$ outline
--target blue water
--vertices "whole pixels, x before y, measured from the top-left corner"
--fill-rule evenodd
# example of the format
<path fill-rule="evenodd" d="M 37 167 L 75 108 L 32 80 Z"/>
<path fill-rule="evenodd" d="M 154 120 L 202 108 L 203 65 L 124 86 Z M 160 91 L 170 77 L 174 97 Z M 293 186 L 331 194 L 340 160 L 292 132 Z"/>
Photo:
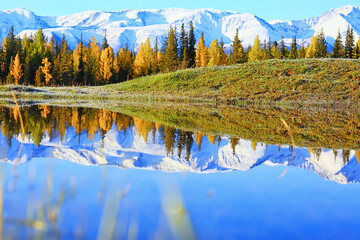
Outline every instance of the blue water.
<path fill-rule="evenodd" d="M 262 165 L 246 172 L 238 171 L 222 172 L 206 174 L 188 173 L 171 173 L 142 169 L 124 169 L 112 166 L 87 166 L 79 165 L 63 160 L 38 158 L 17 166 L 15 170 L 17 177 L 12 173 L 13 164 L 2 163 L 0 167 L 4 176 L 2 221 L 5 237 L 19 238 L 40 236 L 46 239 L 59 237 L 67 239 L 72 238 L 96 239 L 105 226 L 115 225 L 108 233 L 116 239 L 134 236 L 141 239 L 159 239 L 184 238 L 184 232 L 193 232 L 195 237 L 201 239 L 357 239 L 360 234 L 360 211 L 358 207 L 360 200 L 360 184 L 343 185 L 323 179 L 315 173 L 294 167 L 274 166 Z M 53 224 L 46 215 L 56 206 L 56 200 L 61 201 L 56 219 Z M 40 219 L 43 211 L 45 226 L 37 228 L 23 220 Z M 182 210 L 169 215 L 165 205 L 179 202 Z M 114 219 L 101 226 L 101 220 L 106 216 Z M 57 199 L 62 192 L 64 192 L 64 202 Z M 181 223 L 185 219 L 189 220 L 185 229 Z M 172 202 L 165 200 L 167 196 L 173 197 Z M 111 208 L 107 213 L 103 208 Z"/>

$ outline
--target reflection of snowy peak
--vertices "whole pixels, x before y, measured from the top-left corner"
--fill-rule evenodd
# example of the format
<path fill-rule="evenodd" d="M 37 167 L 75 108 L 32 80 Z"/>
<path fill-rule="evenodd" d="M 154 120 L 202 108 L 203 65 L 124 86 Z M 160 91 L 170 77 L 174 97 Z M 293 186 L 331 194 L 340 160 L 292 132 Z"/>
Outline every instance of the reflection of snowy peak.
<path fill-rule="evenodd" d="M 288 45 L 293 36 L 297 35 L 299 42 L 307 42 L 316 31 L 323 28 L 328 41 L 332 45 L 339 29 L 344 34 L 348 26 L 354 28 L 356 38 L 360 32 L 360 7 L 346 6 L 336 9 L 332 9 L 317 17 L 294 21 L 272 21 L 268 22 L 250 13 L 239 13 L 209 9 L 197 9 L 193 10 L 176 8 L 161 10 L 136 10 L 108 11 L 88 11 L 65 16 L 53 17 L 38 16 L 30 11 L 23 9 L 17 9 L 5 11 L 0 11 L 0 40 L 5 37 L 10 27 L 14 25 L 15 33 L 20 36 L 33 34 L 39 28 L 43 28 L 46 36 L 54 35 L 59 40 L 64 33 L 70 45 L 73 49 L 80 40 L 81 33 L 86 43 L 93 35 L 101 43 L 106 29 L 109 44 L 117 51 L 122 45 L 137 48 L 145 41 L 149 36 L 153 45 L 157 36 L 160 46 L 170 25 L 179 27 L 183 23 L 187 25 L 190 21 L 194 21 L 195 33 L 197 40 L 204 31 L 205 41 L 209 45 L 212 40 L 222 38 L 228 47 L 237 29 L 245 47 L 252 43 L 258 33 L 261 40 L 270 39 L 279 41 L 283 35 Z"/>
<path fill-rule="evenodd" d="M 155 133 L 155 139 L 149 136 L 147 144 L 143 137 L 139 136 L 135 127 L 131 130 L 119 132 L 114 125 L 103 139 L 100 134 L 96 133 L 93 141 L 89 140 L 83 132 L 79 138 L 75 133 L 73 127 L 68 130 L 65 138 L 62 143 L 59 137 L 51 140 L 47 137 L 42 140 L 40 147 L 36 147 L 31 141 L 24 141 L 20 158 L 20 163 L 24 163 L 38 157 L 63 159 L 85 165 L 96 165 L 100 164 L 113 165 L 125 168 L 141 168 L 173 172 L 186 171 L 208 173 L 222 171 L 238 170 L 245 171 L 262 164 L 293 166 L 315 172 L 323 178 L 341 183 L 360 182 L 360 167 L 353 152 L 349 156 L 350 161 L 345 166 L 340 152 L 336 158 L 333 151 L 321 151 L 321 154 L 310 154 L 308 149 L 300 148 L 295 150 L 295 154 L 292 158 L 292 150 L 287 146 L 280 147 L 276 146 L 266 146 L 259 143 L 255 145 L 249 141 L 240 140 L 233 151 L 229 139 L 225 138 L 213 145 L 205 136 L 202 140 L 200 152 L 197 143 L 192 144 L 190 157 L 187 161 L 185 149 L 180 157 L 176 147 L 172 154 L 167 154 L 159 132 Z M 15 162 L 21 143 L 13 137 L 11 148 L 6 142 L 5 136 L 1 135 L 0 140 L 0 159 Z"/>

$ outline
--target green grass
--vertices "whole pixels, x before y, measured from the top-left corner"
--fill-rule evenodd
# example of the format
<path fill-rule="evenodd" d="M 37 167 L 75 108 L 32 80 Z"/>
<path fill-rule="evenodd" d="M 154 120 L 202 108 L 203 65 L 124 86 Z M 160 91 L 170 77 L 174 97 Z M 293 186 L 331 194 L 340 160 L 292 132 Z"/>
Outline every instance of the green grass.
<path fill-rule="evenodd" d="M 310 60 L 303 59 L 294 61 L 284 60 L 275 60 L 261 61 L 225 67 L 212 67 L 197 69 L 190 69 L 169 73 L 143 77 L 130 81 L 119 84 L 104 86 L 103 89 L 116 91 L 125 93 L 148 94 L 160 96 L 167 96 L 197 98 L 248 100 L 253 101 L 312 101 L 316 102 L 323 101 L 346 101 L 357 102 L 360 96 L 360 61 L 356 60 L 314 59 Z"/>
<path fill-rule="evenodd" d="M 132 99 L 146 101 L 150 100 L 205 101 L 227 103 L 239 103 L 243 102 L 260 103 L 276 103 L 281 105 L 294 104 L 304 105 L 309 104 L 335 104 L 340 103 L 357 104 L 360 96 L 360 60 L 332 59 L 301 59 L 299 60 L 271 60 L 254 62 L 231 66 L 202 68 L 181 70 L 174 72 L 148 76 L 117 84 L 95 87 L 31 88 L 27 87 L 20 89 L 15 86 L 4 86 L 0 88 L 0 97 L 6 97 L 10 96 L 9 90 L 16 89 L 18 97 L 38 99 L 108 99 L 127 100 Z"/>

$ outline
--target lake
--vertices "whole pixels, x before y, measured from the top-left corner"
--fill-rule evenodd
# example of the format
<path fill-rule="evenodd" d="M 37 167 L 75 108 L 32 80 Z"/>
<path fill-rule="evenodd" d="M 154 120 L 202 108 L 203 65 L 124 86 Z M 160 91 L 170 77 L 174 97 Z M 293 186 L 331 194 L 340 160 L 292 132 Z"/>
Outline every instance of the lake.
<path fill-rule="evenodd" d="M 6 103 L 0 109 L 1 132 L 0 137 L 0 233 L 3 238 L 80 239 L 243 239 L 357 239 L 360 233 L 360 210 L 358 206 L 360 199 L 360 118 L 357 111 L 331 109 L 287 109 L 256 107 L 205 106 L 173 104 L 161 106 L 151 104 L 137 105 L 112 104 L 96 108 L 89 108 L 79 104 L 72 107 L 53 105 L 21 103 L 21 107 L 12 103 Z"/>

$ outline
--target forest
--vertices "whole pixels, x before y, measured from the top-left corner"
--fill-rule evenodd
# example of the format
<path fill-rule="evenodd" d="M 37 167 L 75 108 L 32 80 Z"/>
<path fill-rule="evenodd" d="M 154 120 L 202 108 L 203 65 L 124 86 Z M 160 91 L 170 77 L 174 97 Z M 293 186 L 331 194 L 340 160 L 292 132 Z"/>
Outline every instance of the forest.
<path fill-rule="evenodd" d="M 214 39 L 207 48 L 203 34 L 197 42 L 195 37 L 193 23 L 191 22 L 186 26 L 182 24 L 179 32 L 176 27 L 170 27 L 161 49 L 158 48 L 157 39 L 155 46 L 151 46 L 149 37 L 146 42 L 141 44 L 137 52 L 125 46 L 115 51 L 109 45 L 105 35 L 102 43 L 98 43 L 94 37 L 87 43 L 83 43 L 82 36 L 75 49 L 69 48 L 65 36 L 59 41 L 54 38 L 47 39 L 40 28 L 33 36 L 24 35 L 22 39 L 15 36 L 13 26 L 9 31 L 0 48 L 0 85 L 9 84 L 39 86 L 96 86 L 126 81 L 138 77 L 188 68 L 229 65 L 261 60 L 276 59 L 323 58 L 344 58 L 355 59 L 360 58 L 360 39 L 355 43 L 353 30 L 349 26 L 343 44 L 340 29 L 331 53 L 328 50 L 328 46 L 322 29 L 312 37 L 309 46 L 299 45 L 295 36 L 293 37 L 291 47 L 286 47 L 283 38 L 280 42 L 270 40 L 261 42 L 258 35 L 254 40 L 254 44 L 245 48 L 241 43 L 238 31 L 236 31 L 229 54 L 226 53 L 223 40 Z"/>

